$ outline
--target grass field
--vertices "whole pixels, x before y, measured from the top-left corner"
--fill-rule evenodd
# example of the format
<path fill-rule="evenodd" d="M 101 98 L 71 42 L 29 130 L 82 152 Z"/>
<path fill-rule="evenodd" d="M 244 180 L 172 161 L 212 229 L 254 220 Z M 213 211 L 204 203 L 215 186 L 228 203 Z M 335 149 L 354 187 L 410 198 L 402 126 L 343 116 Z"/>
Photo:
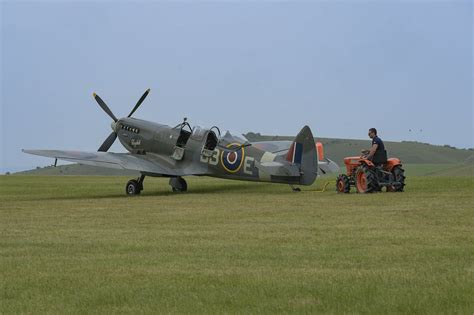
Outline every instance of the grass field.
<path fill-rule="evenodd" d="M 276 312 L 373 313 L 474 314 L 474 177 L 408 177 L 406 192 L 339 195 L 333 192 L 333 178 L 328 192 L 316 192 L 328 178 L 319 179 L 316 185 L 294 194 L 286 185 L 240 182 L 201 178 L 188 178 L 189 193 L 172 194 L 166 180 L 146 178 L 144 195 L 130 198 L 123 195 L 126 177 L 0 176 L 0 313 L 170 313 L 272 313 Z"/>

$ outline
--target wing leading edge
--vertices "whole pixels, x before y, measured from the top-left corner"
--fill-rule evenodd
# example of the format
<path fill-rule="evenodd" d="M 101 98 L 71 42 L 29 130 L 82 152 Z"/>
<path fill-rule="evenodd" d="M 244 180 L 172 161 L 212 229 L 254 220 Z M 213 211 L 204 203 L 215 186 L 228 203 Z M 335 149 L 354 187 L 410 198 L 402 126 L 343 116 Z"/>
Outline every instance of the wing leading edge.
<path fill-rule="evenodd" d="M 58 159 L 81 164 L 118 169 L 123 169 L 149 173 L 159 175 L 178 176 L 203 174 L 202 170 L 194 169 L 193 167 L 177 168 L 172 167 L 172 165 L 166 165 L 168 161 L 161 161 L 156 157 L 145 155 L 137 155 L 126 153 L 98 152 L 70 151 L 54 150 L 21 150 L 24 152 L 30 154 Z"/>

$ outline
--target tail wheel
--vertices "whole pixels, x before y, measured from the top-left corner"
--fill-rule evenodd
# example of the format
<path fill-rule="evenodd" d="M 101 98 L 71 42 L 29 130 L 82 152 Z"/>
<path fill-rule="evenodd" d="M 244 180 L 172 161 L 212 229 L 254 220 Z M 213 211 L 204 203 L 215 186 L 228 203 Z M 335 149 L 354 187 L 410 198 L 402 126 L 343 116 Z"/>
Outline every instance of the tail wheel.
<path fill-rule="evenodd" d="M 361 165 L 363 166 L 358 167 L 356 171 L 356 186 L 357 192 L 362 193 L 370 193 L 378 190 L 379 186 L 377 180 L 375 172 L 369 169 L 366 165 Z"/>
<path fill-rule="evenodd" d="M 405 181 L 406 178 L 404 174 L 404 170 L 399 164 L 392 169 L 392 173 L 394 177 L 394 180 L 398 183 L 395 185 L 387 186 L 387 191 L 394 192 L 402 192 L 404 191 Z"/>
<path fill-rule="evenodd" d="M 350 180 L 348 176 L 344 174 L 342 174 L 338 176 L 336 183 L 336 191 L 339 193 L 349 193 L 350 191 Z"/>

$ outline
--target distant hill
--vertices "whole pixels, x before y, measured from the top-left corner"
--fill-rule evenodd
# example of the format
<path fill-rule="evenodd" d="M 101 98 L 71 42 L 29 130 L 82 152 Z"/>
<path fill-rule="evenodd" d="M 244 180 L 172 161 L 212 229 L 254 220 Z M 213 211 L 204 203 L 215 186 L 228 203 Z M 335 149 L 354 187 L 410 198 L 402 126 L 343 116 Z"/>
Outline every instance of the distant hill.
<path fill-rule="evenodd" d="M 407 141 L 398 142 L 384 141 L 389 157 L 398 157 L 406 164 L 463 164 L 470 159 L 473 159 L 474 153 L 474 149 L 459 149 L 449 146 L 440 146 L 417 142 Z M 356 140 L 346 139 L 324 138 L 318 138 L 317 140 L 323 143 L 326 156 L 339 164 L 342 164 L 344 157 L 359 155 L 361 150 L 366 149 L 370 147 L 370 140 Z M 293 140 L 294 136 L 290 137 L 284 136 L 276 136 L 262 135 L 250 132 L 244 135 L 252 142 L 257 141 L 282 140 Z"/>
<path fill-rule="evenodd" d="M 407 176 L 445 176 L 452 177 L 465 176 L 474 178 L 474 164 L 406 164 L 402 167 L 405 169 Z"/>
<path fill-rule="evenodd" d="M 472 176 L 474 168 L 474 149 L 459 149 L 449 146 L 439 146 L 416 142 L 402 141 L 404 142 L 394 142 L 386 141 L 385 144 L 390 157 L 399 157 L 413 175 L 454 176 Z M 23 175 L 81 175 L 120 176 L 128 176 L 133 177 L 138 176 L 138 172 L 103 168 L 98 167 L 74 164 L 55 167 L 48 166 L 14 174 Z M 370 140 L 358 140 L 323 138 L 316 139 L 323 143 L 326 156 L 343 166 L 343 157 L 349 156 L 358 155 L 362 149 L 367 149 L 370 145 Z M 251 142 L 258 141 L 281 140 L 293 140 L 295 137 L 285 136 L 276 136 L 262 135 L 250 132 L 245 135 Z"/>

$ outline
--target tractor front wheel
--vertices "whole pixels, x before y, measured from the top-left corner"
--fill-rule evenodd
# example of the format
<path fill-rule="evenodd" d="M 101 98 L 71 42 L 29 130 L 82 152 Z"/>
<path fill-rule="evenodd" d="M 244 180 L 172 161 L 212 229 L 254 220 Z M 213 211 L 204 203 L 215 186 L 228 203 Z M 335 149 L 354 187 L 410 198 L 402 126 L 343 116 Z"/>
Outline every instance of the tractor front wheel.
<path fill-rule="evenodd" d="M 362 165 L 357 168 L 355 175 L 356 186 L 357 192 L 362 193 L 370 193 L 378 190 L 379 187 L 377 179 L 375 172 L 365 165 Z"/>
<path fill-rule="evenodd" d="M 347 175 L 343 174 L 342 174 L 338 176 L 336 183 L 336 191 L 339 193 L 349 193 L 350 191 L 350 179 Z"/>

